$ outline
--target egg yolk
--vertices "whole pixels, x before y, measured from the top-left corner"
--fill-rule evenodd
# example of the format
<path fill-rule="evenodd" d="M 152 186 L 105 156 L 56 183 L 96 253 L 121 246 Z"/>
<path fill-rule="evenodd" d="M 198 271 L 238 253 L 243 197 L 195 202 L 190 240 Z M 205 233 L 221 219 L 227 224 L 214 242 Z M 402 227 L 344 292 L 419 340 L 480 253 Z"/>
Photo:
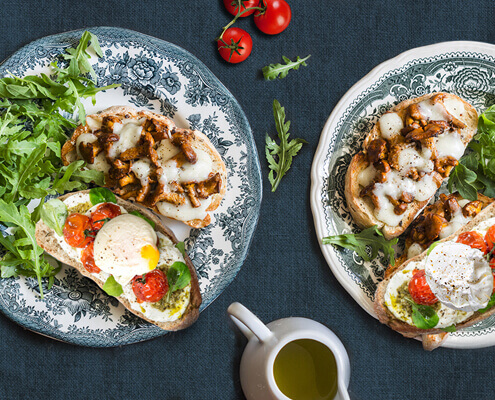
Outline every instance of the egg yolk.
<path fill-rule="evenodd" d="M 146 245 L 142 247 L 141 252 L 141 257 L 149 261 L 148 262 L 149 270 L 151 270 L 155 269 L 158 263 L 159 259 L 159 252 L 154 246 L 150 245 Z"/>

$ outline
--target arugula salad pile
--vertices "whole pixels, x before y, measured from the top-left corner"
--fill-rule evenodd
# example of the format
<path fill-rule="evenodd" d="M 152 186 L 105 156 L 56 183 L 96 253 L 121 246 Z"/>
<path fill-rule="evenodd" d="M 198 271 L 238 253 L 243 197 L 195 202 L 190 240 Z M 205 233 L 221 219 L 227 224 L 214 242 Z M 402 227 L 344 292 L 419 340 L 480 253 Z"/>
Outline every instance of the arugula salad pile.
<path fill-rule="evenodd" d="M 0 224 L 10 228 L 11 235 L 0 234 L 0 277 L 5 278 L 20 275 L 37 278 L 41 297 L 43 297 L 42 278 L 48 278 L 48 288 L 52 285 L 59 267 L 49 263 L 35 239 L 35 224 L 40 218 L 45 196 L 85 189 L 90 181 L 102 186 L 105 178 L 101 172 L 94 170 L 82 170 L 85 162 L 77 161 L 64 167 L 61 160 L 61 147 L 69 137 L 68 133 L 80 123 L 84 123 L 86 114 L 81 99 L 91 97 L 94 105 L 96 92 L 119 86 L 114 85 L 98 88 L 96 75 L 90 63 L 89 45 L 99 57 L 103 55 L 96 36 L 89 32 L 84 32 L 77 47 L 68 49 L 49 65 L 53 74 L 29 75 L 22 78 L 13 75 L 0 79 Z M 31 213 L 26 205 L 36 198 L 39 204 Z"/>

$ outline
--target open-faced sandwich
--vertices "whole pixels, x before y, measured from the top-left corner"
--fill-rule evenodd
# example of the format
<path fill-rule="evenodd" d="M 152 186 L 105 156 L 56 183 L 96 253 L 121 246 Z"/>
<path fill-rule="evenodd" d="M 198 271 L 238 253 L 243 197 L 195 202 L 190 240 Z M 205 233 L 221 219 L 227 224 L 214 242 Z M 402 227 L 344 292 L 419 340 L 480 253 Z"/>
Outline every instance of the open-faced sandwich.
<path fill-rule="evenodd" d="M 196 229 L 206 226 L 211 222 L 210 211 L 217 209 L 225 193 L 227 185 L 227 175 L 225 165 L 219 154 L 206 135 L 196 130 L 177 128 L 172 120 L 164 116 L 147 111 L 138 111 L 131 107 L 123 106 L 115 106 L 86 117 L 86 123 L 77 127 L 69 141 L 62 147 L 62 159 L 65 165 L 77 159 L 82 159 L 87 162 L 88 168 L 100 170 L 105 173 L 105 185 L 124 199 L 131 199 L 167 217 L 181 221 Z"/>
<path fill-rule="evenodd" d="M 491 266 L 495 266 L 495 204 L 492 203 L 458 231 L 439 241 L 432 244 L 429 249 L 405 262 L 378 285 L 375 295 L 374 305 L 378 319 L 406 337 L 420 337 L 426 335 L 442 334 L 470 326 L 495 313 L 494 279 Z"/>
<path fill-rule="evenodd" d="M 74 267 L 83 275 L 93 280 L 109 294 L 115 296 L 128 310 L 142 318 L 166 330 L 179 330 L 190 326 L 198 317 L 201 298 L 197 276 L 193 265 L 184 250 L 183 243 L 179 244 L 172 231 L 150 212 L 122 199 L 116 197 L 106 188 L 96 188 L 89 190 L 71 193 L 49 201 L 43 207 L 42 218 L 36 225 L 36 241 L 48 253 L 60 261 Z"/>
<path fill-rule="evenodd" d="M 469 104 L 457 96 L 445 93 L 433 93 L 402 102 L 383 115 L 365 139 L 362 150 L 354 156 L 347 171 L 345 185 L 345 197 L 353 219 L 360 227 L 365 228 L 378 225 L 387 240 L 402 234 L 418 214 L 428 203 L 463 154 L 466 146 L 476 132 L 478 117 L 476 110 Z"/>

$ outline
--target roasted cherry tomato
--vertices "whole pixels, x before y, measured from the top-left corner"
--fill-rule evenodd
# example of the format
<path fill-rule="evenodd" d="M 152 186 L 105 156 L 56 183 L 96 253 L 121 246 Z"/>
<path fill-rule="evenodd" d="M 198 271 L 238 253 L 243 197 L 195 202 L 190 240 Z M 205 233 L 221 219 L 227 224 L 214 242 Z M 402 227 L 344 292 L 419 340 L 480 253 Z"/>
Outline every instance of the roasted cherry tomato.
<path fill-rule="evenodd" d="M 138 302 L 156 302 L 162 299 L 167 292 L 169 287 L 166 275 L 160 269 L 156 269 L 148 273 L 141 275 L 135 276 L 132 281 L 132 289 L 137 298 Z"/>
<path fill-rule="evenodd" d="M 101 271 L 99 267 L 96 266 L 94 259 L 94 241 L 92 241 L 83 249 L 81 257 L 81 261 L 86 270 L 91 273 L 98 273 Z"/>
<path fill-rule="evenodd" d="M 423 270 L 415 270 L 412 278 L 408 286 L 409 292 L 413 300 L 418 304 L 427 305 L 431 305 L 437 302 L 438 300 L 431 290 L 426 280 L 425 271 Z"/>
<path fill-rule="evenodd" d="M 259 0 L 223 0 L 224 5 L 228 12 L 233 15 L 236 16 L 239 10 L 239 6 L 241 6 L 241 12 L 246 10 L 247 8 L 254 7 L 258 6 Z M 255 9 L 244 12 L 240 17 L 246 17 L 254 13 Z"/>
<path fill-rule="evenodd" d="M 90 218 L 82 214 L 77 213 L 73 213 L 67 218 L 63 229 L 63 233 L 66 243 L 73 247 L 83 248 L 87 246 L 90 242 L 94 241 L 94 236 L 91 227 Z"/>
<path fill-rule="evenodd" d="M 217 43 L 218 50 L 222 58 L 230 63 L 239 63 L 245 60 L 251 54 L 253 42 L 249 33 L 242 29 L 233 27 L 226 30 L 222 39 L 218 40 Z"/>
<path fill-rule="evenodd" d="M 108 219 L 111 219 L 117 216 L 121 215 L 121 210 L 119 206 L 115 204 L 111 203 L 100 203 L 92 214 L 90 218 L 93 230 L 98 231 Z"/>
<path fill-rule="evenodd" d="M 488 252 L 492 250 L 493 247 L 495 242 L 495 225 L 493 225 L 493 226 L 489 228 L 485 236 L 485 240 L 487 244 L 487 250 Z"/>
<path fill-rule="evenodd" d="M 262 0 L 266 8 L 264 11 L 256 11 L 254 15 L 254 21 L 257 27 L 264 33 L 274 35 L 280 33 L 287 28 L 291 20 L 291 9 L 288 3 L 284 0 Z"/>
<path fill-rule="evenodd" d="M 482 235 L 477 232 L 473 231 L 468 231 L 470 232 L 465 232 L 460 234 L 457 240 L 458 244 L 459 243 L 465 244 L 473 248 L 481 250 L 485 255 L 487 251 L 487 246 L 484 239 Z"/>

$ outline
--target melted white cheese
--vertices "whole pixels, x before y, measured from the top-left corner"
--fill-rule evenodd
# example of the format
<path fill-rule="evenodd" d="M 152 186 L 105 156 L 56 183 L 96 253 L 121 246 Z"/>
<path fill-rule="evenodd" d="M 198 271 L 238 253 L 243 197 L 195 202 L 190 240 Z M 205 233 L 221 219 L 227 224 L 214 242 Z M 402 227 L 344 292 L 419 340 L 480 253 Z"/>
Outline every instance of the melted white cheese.
<path fill-rule="evenodd" d="M 465 106 L 463 102 L 462 101 L 455 98 L 448 97 L 443 100 L 443 103 L 447 111 L 453 116 L 461 120 L 465 112 Z"/>
<path fill-rule="evenodd" d="M 470 217 L 464 217 L 463 213 L 461 208 L 452 215 L 448 225 L 442 228 L 441 232 L 440 232 L 439 236 L 440 240 L 449 236 L 461 228 L 470 221 L 473 219 Z"/>
<path fill-rule="evenodd" d="M 140 181 L 141 185 L 145 187 L 148 182 L 148 178 L 150 174 L 151 170 L 151 165 L 149 160 L 144 158 L 134 162 L 131 167 L 131 170 Z"/>
<path fill-rule="evenodd" d="M 141 120 L 129 119 L 124 119 L 121 124 L 116 122 L 113 127 L 113 132 L 119 135 L 119 140 L 113 143 L 109 151 L 109 157 L 113 159 L 119 156 L 123 152 L 136 146 L 140 139 L 143 131 L 142 124 Z"/>
<path fill-rule="evenodd" d="M 458 160 L 461 158 L 464 153 L 465 148 L 464 144 L 461 139 L 460 135 L 456 131 L 452 131 L 438 136 L 435 140 L 439 158 L 449 156 L 453 157 Z"/>
<path fill-rule="evenodd" d="M 414 148 L 410 147 L 402 150 L 399 155 L 398 158 L 399 171 L 402 176 L 406 176 L 411 168 L 416 168 L 418 172 L 424 172 L 428 173 L 434 171 L 434 163 L 430 160 L 431 156 L 431 150 L 425 147 L 423 148 L 421 153 Z"/>
<path fill-rule="evenodd" d="M 208 208 L 211 203 L 212 197 L 211 195 L 208 199 L 201 199 L 201 207 L 193 207 L 190 202 L 188 197 L 186 197 L 186 203 L 182 205 L 178 206 L 171 203 L 165 202 L 158 202 L 156 206 L 161 214 L 181 221 L 188 221 L 196 219 L 204 219 L 207 215 L 206 209 Z"/>
<path fill-rule="evenodd" d="M 368 167 L 363 170 L 360 171 L 357 178 L 357 182 L 360 186 L 366 187 L 371 184 L 376 174 L 376 170 L 373 165 L 374 164 L 370 164 Z"/>
<path fill-rule="evenodd" d="M 76 141 L 76 150 L 78 157 L 78 158 L 82 158 L 80 151 L 80 144 L 82 143 L 86 144 L 89 143 L 93 143 L 97 141 L 97 136 L 91 133 L 84 133 L 80 135 L 79 135 Z"/>
<path fill-rule="evenodd" d="M 393 139 L 395 136 L 399 135 L 401 130 L 404 126 L 402 119 L 397 113 L 391 112 L 383 114 L 379 121 L 381 136 L 386 139 L 389 140 Z"/>
<path fill-rule="evenodd" d="M 439 121 L 444 121 L 448 120 L 448 115 L 447 111 L 440 101 L 432 105 L 431 99 L 427 99 L 417 104 L 419 108 L 421 114 L 428 120 Z"/>

